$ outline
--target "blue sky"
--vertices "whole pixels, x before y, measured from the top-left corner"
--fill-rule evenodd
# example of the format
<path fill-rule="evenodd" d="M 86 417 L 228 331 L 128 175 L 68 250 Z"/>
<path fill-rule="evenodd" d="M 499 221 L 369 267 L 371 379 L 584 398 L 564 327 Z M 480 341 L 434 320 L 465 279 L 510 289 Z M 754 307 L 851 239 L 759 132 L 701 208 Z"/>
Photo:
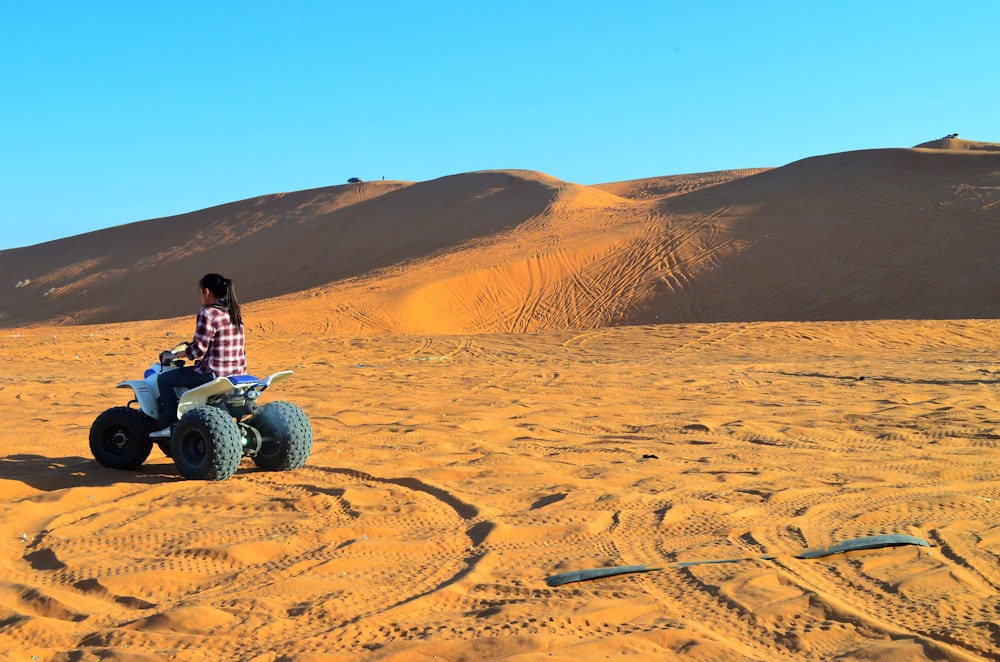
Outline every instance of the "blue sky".
<path fill-rule="evenodd" d="M 0 0 L 0 249 L 33 244 L 139 220 L 169 216 L 268 193 L 342 184 L 350 177 L 418 181 L 483 169 L 522 168 L 585 184 L 744 167 L 779 166 L 808 156 L 858 149 L 911 146 L 955 131 L 969 139 L 1000 142 L 999 1 L 830 2 L 509 0 L 341 2 L 297 1 L 60 2 Z"/>

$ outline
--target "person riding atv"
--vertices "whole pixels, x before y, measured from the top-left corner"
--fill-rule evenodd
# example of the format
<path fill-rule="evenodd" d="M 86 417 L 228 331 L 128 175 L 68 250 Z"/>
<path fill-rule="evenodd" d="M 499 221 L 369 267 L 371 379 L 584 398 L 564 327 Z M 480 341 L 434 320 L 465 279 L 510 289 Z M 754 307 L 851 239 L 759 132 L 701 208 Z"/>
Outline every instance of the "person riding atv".
<path fill-rule="evenodd" d="M 215 273 L 210 273 L 202 277 L 198 285 L 202 304 L 197 317 L 194 338 L 183 350 L 176 353 L 168 351 L 161 354 L 161 363 L 168 365 L 175 359 L 184 358 L 195 360 L 194 365 L 160 373 L 158 380 L 160 399 L 160 432 L 165 434 L 176 421 L 177 398 L 174 389 L 197 387 L 219 377 L 246 374 L 247 364 L 242 315 L 231 280 Z"/>
<path fill-rule="evenodd" d="M 301 467 L 311 453 L 314 432 L 303 410 L 289 402 L 274 402 L 259 406 L 257 400 L 270 385 L 291 376 L 293 371 L 281 371 L 261 380 L 247 373 L 242 317 L 230 279 L 210 273 L 198 282 L 202 302 L 193 339 L 161 353 L 158 362 L 145 372 L 144 379 L 120 382 L 118 388 L 131 388 L 136 398 L 127 406 L 110 408 L 97 417 L 90 431 L 90 448 L 97 462 L 109 468 L 135 470 L 145 462 L 155 442 L 173 460 L 182 476 L 193 479 L 225 480 L 234 474 L 244 456 L 250 456 L 259 467 L 268 470 L 289 470 Z M 194 365 L 186 365 L 187 359 L 196 359 Z"/>
<path fill-rule="evenodd" d="M 161 419 L 158 381 L 163 374 L 184 369 L 183 360 L 158 361 L 145 371 L 144 379 L 121 382 L 116 386 L 133 390 L 134 398 L 125 406 L 112 407 L 100 414 L 91 427 L 89 438 L 92 455 L 104 467 L 135 471 L 146 461 L 155 443 L 168 456 L 172 458 L 180 474 L 188 479 L 226 480 L 236 472 L 244 455 L 250 457 L 259 468 L 271 471 L 293 470 L 302 467 L 310 455 L 313 443 L 313 430 L 305 413 L 291 402 L 277 401 L 259 405 L 258 399 L 270 386 L 293 375 L 291 370 L 277 372 L 263 379 L 248 375 L 220 377 L 184 392 L 177 399 L 176 413 L 180 420 L 170 428 L 156 432 L 157 421 Z M 186 349 L 182 343 L 163 355 L 177 355 Z"/>

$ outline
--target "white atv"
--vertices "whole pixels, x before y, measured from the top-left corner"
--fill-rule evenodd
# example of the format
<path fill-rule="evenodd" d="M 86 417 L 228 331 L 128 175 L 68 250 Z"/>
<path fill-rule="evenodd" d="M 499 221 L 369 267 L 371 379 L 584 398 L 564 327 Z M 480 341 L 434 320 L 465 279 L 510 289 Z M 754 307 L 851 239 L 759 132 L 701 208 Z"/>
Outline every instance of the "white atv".
<path fill-rule="evenodd" d="M 159 392 L 157 377 L 162 372 L 184 366 L 184 360 L 165 361 L 161 360 L 145 372 L 144 379 L 120 382 L 116 387 L 132 389 L 136 398 L 125 406 L 112 407 L 99 415 L 90 429 L 89 440 L 93 457 L 105 467 L 128 470 L 138 469 L 148 457 L 155 442 L 167 456 L 172 457 L 180 474 L 188 479 L 225 480 L 234 474 L 244 456 L 249 456 L 262 469 L 275 471 L 296 469 L 304 465 L 311 452 L 313 440 L 312 428 L 304 412 L 293 403 L 278 401 L 258 406 L 257 399 L 270 385 L 294 375 L 292 371 L 277 372 L 262 380 L 249 375 L 222 377 L 180 393 L 177 411 L 178 422 L 167 430 L 157 432 L 159 416 Z M 170 352 L 179 352 L 188 344 L 183 342 Z"/>

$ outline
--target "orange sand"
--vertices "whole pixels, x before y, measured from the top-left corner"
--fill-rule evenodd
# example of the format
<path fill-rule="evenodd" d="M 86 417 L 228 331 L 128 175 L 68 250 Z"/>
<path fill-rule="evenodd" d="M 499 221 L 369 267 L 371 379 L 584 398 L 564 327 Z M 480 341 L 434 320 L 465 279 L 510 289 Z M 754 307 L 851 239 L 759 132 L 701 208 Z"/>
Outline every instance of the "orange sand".
<path fill-rule="evenodd" d="M 1000 459 L 999 322 L 990 319 L 999 271 L 991 252 L 1000 231 L 1000 155 L 987 150 L 921 149 L 830 154 L 772 170 L 711 173 L 584 187 L 528 172 L 473 173 L 420 184 L 378 183 L 275 196 L 0 253 L 3 277 L 0 397 L 5 452 L 0 457 L 0 658 L 10 660 L 412 660 L 657 658 L 703 660 L 849 659 L 934 660 L 997 659 L 1000 648 Z M 226 482 L 183 481 L 157 449 L 138 473 L 105 470 L 90 458 L 86 433 L 98 412 L 129 400 L 117 381 L 138 377 L 156 354 L 192 332 L 197 278 L 213 264 L 234 277 L 246 303 L 250 364 L 257 375 L 291 367 L 297 374 L 266 396 L 298 403 L 312 420 L 317 442 L 305 469 L 265 473 L 248 461 Z M 794 558 L 804 549 L 886 532 L 918 536 L 931 544 L 860 551 L 809 560 Z M 636 564 L 664 569 L 549 588 L 544 578 L 566 570 Z M 186 232 L 217 232 L 219 243 L 169 244 Z M 673 562 L 732 558 L 745 561 L 679 568 Z"/>

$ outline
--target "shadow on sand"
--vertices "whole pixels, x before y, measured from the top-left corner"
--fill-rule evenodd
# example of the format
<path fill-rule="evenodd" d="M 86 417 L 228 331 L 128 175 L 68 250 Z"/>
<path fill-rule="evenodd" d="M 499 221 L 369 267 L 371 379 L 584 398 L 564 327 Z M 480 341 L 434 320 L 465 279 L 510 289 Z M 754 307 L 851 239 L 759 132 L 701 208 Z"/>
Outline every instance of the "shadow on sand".
<path fill-rule="evenodd" d="M 122 471 L 103 467 L 93 459 L 77 456 L 51 457 L 29 454 L 20 454 L 0 457 L 0 480 L 13 480 L 20 481 L 33 488 L 44 491 L 51 491 L 73 487 L 108 486 L 124 482 L 149 485 L 184 480 L 177 473 L 172 463 L 149 462 L 136 471 Z"/>

